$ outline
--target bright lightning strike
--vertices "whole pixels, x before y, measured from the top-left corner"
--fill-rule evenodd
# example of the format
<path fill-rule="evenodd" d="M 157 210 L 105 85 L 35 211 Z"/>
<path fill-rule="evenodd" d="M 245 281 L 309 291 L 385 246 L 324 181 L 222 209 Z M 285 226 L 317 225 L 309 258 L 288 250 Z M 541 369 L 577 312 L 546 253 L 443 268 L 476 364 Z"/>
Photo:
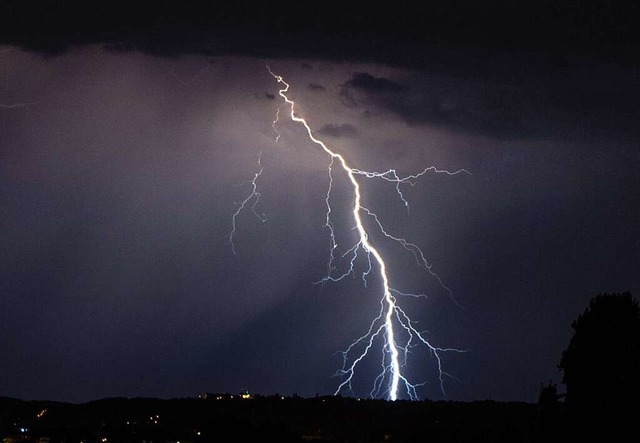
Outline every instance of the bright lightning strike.
<path fill-rule="evenodd" d="M 437 362 L 441 390 L 445 396 L 443 376 L 448 375 L 443 371 L 440 352 L 465 352 L 457 349 L 437 347 L 431 344 L 422 333 L 415 329 L 410 319 L 398 304 L 395 295 L 415 295 L 402 293 L 391 286 L 385 261 L 381 253 L 372 243 L 362 220 L 363 214 L 373 219 L 384 237 L 397 242 L 413 253 L 419 265 L 425 268 L 451 295 L 451 291 L 432 269 L 418 246 L 403 239 L 390 235 L 384 228 L 377 215 L 362 205 L 361 187 L 356 178 L 357 174 L 369 178 L 376 178 L 395 183 L 396 190 L 408 210 L 409 206 L 400 189 L 401 184 L 411 184 L 429 171 L 451 175 L 469 172 L 463 169 L 453 172 L 430 167 L 417 174 L 404 177 L 400 177 L 394 169 L 383 172 L 372 172 L 360 170 L 349 165 L 344 157 L 331 149 L 323 142 L 315 137 L 306 120 L 295 114 L 295 103 L 287 95 L 290 85 L 280 76 L 274 73 L 267 67 L 271 76 L 284 86 L 278 93 L 290 107 L 290 119 L 303 125 L 310 140 L 321 148 L 330 156 L 329 173 L 329 187 L 326 197 L 327 212 L 325 225 L 330 230 L 331 250 L 328 275 L 321 281 L 337 281 L 354 272 L 354 263 L 359 250 L 363 250 L 368 259 L 369 267 L 362 275 L 366 285 L 366 276 L 373 270 L 371 256 L 376 264 L 382 284 L 381 310 L 378 316 L 373 320 L 367 333 L 352 343 L 343 354 L 343 365 L 339 373 L 345 377 L 334 394 L 338 394 L 344 389 L 352 389 L 351 383 L 358 365 L 373 347 L 374 341 L 379 335 L 383 335 L 384 343 L 380 375 L 375 380 L 371 394 L 378 397 L 383 389 L 390 400 L 397 400 L 401 386 L 411 399 L 417 399 L 416 387 L 402 374 L 402 368 L 408 356 L 409 349 L 413 341 L 419 341 L 431 351 Z M 333 167 L 336 162 L 347 175 L 353 189 L 353 200 L 352 215 L 358 235 L 358 242 L 347 252 L 352 254 L 349 271 L 337 277 L 331 276 L 332 264 L 336 244 L 331 216 L 331 206 L 329 201 L 333 182 Z M 397 340 L 396 326 L 405 331 L 406 338 L 402 344 Z M 351 356 L 359 344 L 364 344 L 364 350 L 354 358 Z"/>
<path fill-rule="evenodd" d="M 308 138 L 328 155 L 330 160 L 328 166 L 329 184 L 326 196 L 326 216 L 325 225 L 330 235 L 330 253 L 327 275 L 317 283 L 336 282 L 355 272 L 355 264 L 359 251 L 365 254 L 369 267 L 361 274 L 365 287 L 370 273 L 377 272 L 381 282 L 380 312 L 371 323 L 366 333 L 357 339 L 342 353 L 343 363 L 338 373 L 343 379 L 335 391 L 336 396 L 343 391 L 353 392 L 352 382 L 359 365 L 371 351 L 378 338 L 383 342 L 380 373 L 375 379 L 370 393 L 372 397 L 386 396 L 389 400 L 396 400 L 404 393 L 412 400 L 418 400 L 417 388 L 419 384 L 412 383 L 402 372 L 411 348 L 421 343 L 431 352 L 437 364 L 440 389 L 445 397 L 444 377 L 449 375 L 442 369 L 441 352 L 466 352 L 458 349 L 435 346 L 428 341 L 423 332 L 418 331 L 409 317 L 398 303 L 396 296 L 415 297 L 425 297 L 425 294 L 410 294 L 402 292 L 391 286 L 387 265 L 381 253 L 372 242 L 362 218 L 368 218 L 384 238 L 394 241 L 413 254 L 418 265 L 434 277 L 453 299 L 452 292 L 434 271 L 417 245 L 387 232 L 377 215 L 362 204 L 361 186 L 356 177 L 360 176 L 370 179 L 379 179 L 395 184 L 396 191 L 408 211 L 410 206 L 402 193 L 400 186 L 405 184 L 414 185 L 415 181 L 429 172 L 455 175 L 469 172 L 463 169 L 453 172 L 438 169 L 432 166 L 416 174 L 402 177 L 393 169 L 382 172 L 371 172 L 352 167 L 342 155 L 328 147 L 324 142 L 315 137 L 311 128 L 304 118 L 298 116 L 295 111 L 295 103 L 287 95 L 290 86 L 281 76 L 276 74 L 267 66 L 268 71 L 283 88 L 279 90 L 279 95 L 289 107 L 291 120 L 302 125 L 306 131 Z M 333 185 L 333 176 L 336 165 L 348 177 L 353 195 L 351 214 L 357 236 L 355 244 L 342 255 L 350 257 L 347 271 L 337 276 L 333 275 L 335 255 L 337 247 L 330 201 Z M 261 167 L 252 180 L 253 190 L 233 215 L 233 229 L 229 237 L 233 248 L 236 217 L 253 198 L 253 209 L 260 195 L 257 191 L 256 181 L 262 172 Z M 277 135 L 276 141 L 281 137 L 276 127 L 280 118 L 279 109 L 272 126 Z"/>

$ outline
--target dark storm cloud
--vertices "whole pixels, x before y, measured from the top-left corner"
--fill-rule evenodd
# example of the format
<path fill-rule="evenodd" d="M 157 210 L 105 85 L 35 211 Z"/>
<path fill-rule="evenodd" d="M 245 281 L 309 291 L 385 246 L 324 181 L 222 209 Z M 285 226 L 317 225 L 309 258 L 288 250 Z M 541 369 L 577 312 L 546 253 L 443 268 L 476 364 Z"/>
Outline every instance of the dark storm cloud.
<path fill-rule="evenodd" d="M 344 84 L 340 94 L 344 104 L 350 107 L 359 106 L 373 106 L 396 115 L 409 124 L 434 124 L 452 128 L 465 132 L 478 133 L 489 136 L 502 138 L 511 135 L 521 137 L 532 136 L 537 128 L 531 127 L 531 121 L 525 118 L 526 107 L 531 105 L 531 101 L 522 96 L 522 91 L 514 89 L 511 94 L 498 88 L 490 89 L 485 87 L 478 89 L 467 82 L 456 84 L 440 84 L 434 87 L 432 80 L 423 87 L 420 82 L 408 86 L 383 78 L 377 78 L 367 73 L 355 73 L 352 78 Z M 451 83 L 450 79 L 444 79 L 444 83 Z"/>
<path fill-rule="evenodd" d="M 637 137 L 638 67 L 640 63 L 640 28 L 636 26 L 640 12 L 639 3 L 627 0 L 610 4 L 594 0 L 579 2 L 512 2 L 505 0 L 482 2 L 455 0 L 448 2 L 395 2 L 393 8 L 369 6 L 365 15 L 357 2 L 342 2 L 340 15 L 329 8 L 286 0 L 274 7 L 270 4 L 251 5 L 250 14 L 243 5 L 232 2 L 184 5 L 176 0 L 127 2 L 123 0 L 86 2 L 70 0 L 62 7 L 56 3 L 29 0 L 4 2 L 0 6 L 0 42 L 50 55 L 62 53 L 74 45 L 101 44 L 114 51 L 139 51 L 159 56 L 202 55 L 239 55 L 274 58 L 297 58 L 384 63 L 422 71 L 424 76 L 400 81 L 361 72 L 355 73 L 343 86 L 340 97 L 346 106 L 376 107 L 394 114 L 409 124 L 432 124 L 463 132 L 504 139 L 561 136 Z M 629 70 L 627 76 L 605 72 L 608 65 Z M 307 60 L 300 66 L 306 71 L 314 68 Z M 321 91 L 320 85 L 311 84 L 310 90 Z"/>
<path fill-rule="evenodd" d="M 325 89 L 325 87 L 319 84 L 313 83 L 308 84 L 308 86 L 309 89 L 315 91 L 324 91 Z"/>
<path fill-rule="evenodd" d="M 501 52 L 551 50 L 559 54 L 576 53 L 593 54 L 599 58 L 637 64 L 637 46 L 640 40 L 637 24 L 640 7 L 632 0 L 605 3 L 601 1 L 561 2 L 550 0 L 514 2 L 506 0 L 479 2 L 460 0 L 441 2 L 420 2 L 397 0 L 390 9 L 385 3 L 367 5 L 364 13 L 360 2 L 341 2 L 339 15 L 335 9 L 321 4 L 284 0 L 275 5 L 269 2 L 246 4 L 242 2 L 193 2 L 140 0 L 135 2 L 120 0 L 45 2 L 38 0 L 11 0 L 0 3 L 0 42 L 50 54 L 58 54 L 77 44 L 105 44 L 115 49 L 136 50 L 159 55 L 201 54 L 270 57 L 310 57 L 323 59 L 372 61 L 416 67 L 427 67 L 439 63 L 449 50 Z M 444 54 L 434 48 L 447 48 Z"/>
<path fill-rule="evenodd" d="M 269 100 L 267 101 L 275 100 L 276 97 L 275 94 L 267 92 L 261 94 L 257 93 L 254 93 L 253 95 L 256 100 Z"/>
<path fill-rule="evenodd" d="M 385 78 L 377 77 L 365 72 L 358 72 L 353 74 L 351 79 L 346 82 L 344 86 L 350 88 L 359 89 L 371 94 L 394 93 L 400 93 L 404 88 L 404 86 Z"/>
<path fill-rule="evenodd" d="M 362 101 L 357 98 L 356 94 L 360 92 L 364 93 L 366 97 L 371 97 L 374 102 L 384 103 L 390 96 L 400 96 L 401 91 L 406 90 L 405 86 L 383 77 L 377 77 L 365 72 L 352 73 L 352 78 L 345 82 L 342 86 L 340 92 L 340 98 L 343 104 L 349 107 L 357 107 Z"/>
<path fill-rule="evenodd" d="M 320 135 L 333 137 L 334 138 L 352 138 L 357 137 L 359 133 L 358 129 L 354 126 L 350 124 L 326 124 L 317 131 Z"/>
<path fill-rule="evenodd" d="M 450 128 L 463 133 L 477 134 L 500 139 L 537 139 L 553 137 L 578 138 L 587 137 L 633 139 L 640 135 L 636 122 L 640 120 L 640 111 L 636 105 L 640 100 L 640 87 L 634 72 L 612 65 L 605 64 L 591 65 L 587 72 L 579 62 L 566 65 L 559 71 L 541 68 L 540 63 L 531 63 L 531 70 L 527 72 L 519 64 L 527 64 L 531 60 L 520 58 L 516 60 L 502 60 L 500 71 L 471 78 L 422 72 L 399 81 L 376 77 L 367 73 L 356 73 L 343 86 L 340 93 L 343 104 L 349 107 L 375 108 L 396 115 L 408 124 L 428 124 Z"/>

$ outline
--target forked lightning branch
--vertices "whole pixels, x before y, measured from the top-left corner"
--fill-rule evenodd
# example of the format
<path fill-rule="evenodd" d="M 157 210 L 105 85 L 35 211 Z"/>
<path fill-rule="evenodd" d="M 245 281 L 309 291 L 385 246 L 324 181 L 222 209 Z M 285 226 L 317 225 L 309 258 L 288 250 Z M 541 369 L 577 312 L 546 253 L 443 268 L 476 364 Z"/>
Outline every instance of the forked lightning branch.
<path fill-rule="evenodd" d="M 399 197 L 408 209 L 408 203 L 401 191 L 401 185 L 411 183 L 428 173 L 439 173 L 454 175 L 470 172 L 463 169 L 452 172 L 430 166 L 418 173 L 402 177 L 393 168 L 382 172 L 360 170 L 350 165 L 344 157 L 315 136 L 305 119 L 296 114 L 296 104 L 287 96 L 290 86 L 281 76 L 276 74 L 267 66 L 269 72 L 281 87 L 278 93 L 288 108 L 288 117 L 294 122 L 302 125 L 309 140 L 327 153 L 329 178 L 325 202 L 326 206 L 326 217 L 325 224 L 330 236 L 330 247 L 328 273 L 319 282 L 338 282 L 347 276 L 356 273 L 356 259 L 363 254 L 368 264 L 361 274 L 365 285 L 372 272 L 377 274 L 380 285 L 368 289 L 377 293 L 380 306 L 379 314 L 372 320 L 368 329 L 342 352 L 342 366 L 338 371 L 341 380 L 335 391 L 335 395 L 343 393 L 354 394 L 352 384 L 363 361 L 371 353 L 380 352 L 380 371 L 372 381 L 369 395 L 374 398 L 386 398 L 392 400 L 400 398 L 419 399 L 417 387 L 423 384 L 411 380 L 403 371 L 409 358 L 410 349 L 420 345 L 433 356 L 438 370 L 438 381 L 442 394 L 446 397 L 444 378 L 448 375 L 443 368 L 441 354 L 447 352 L 466 352 L 459 349 L 438 346 L 431 343 L 422 332 L 415 329 L 412 321 L 399 302 L 404 297 L 421 297 L 425 294 L 412 294 L 406 293 L 393 286 L 385 259 L 372 239 L 374 233 L 367 231 L 366 224 L 376 229 L 375 237 L 398 243 L 415 257 L 417 264 L 437 280 L 440 285 L 451 295 L 451 291 L 434 271 L 420 248 L 415 244 L 389 233 L 378 216 L 363 204 L 362 189 L 357 178 L 377 179 L 389 182 L 394 186 Z M 348 256 L 349 268 L 339 275 L 333 275 L 335 254 L 337 247 L 332 215 L 331 196 L 333 192 L 333 176 L 338 173 L 346 175 L 350 197 L 350 215 L 356 235 L 354 243 L 343 256 Z M 234 240 L 236 233 L 236 219 L 248 206 L 264 222 L 264 217 L 256 213 L 255 207 L 260 196 L 257 182 L 263 170 L 259 160 L 259 170 L 250 182 L 251 192 L 240 204 L 232 218 L 232 229 L 228 238 L 235 254 Z M 272 125 L 277 134 L 276 141 L 281 137 L 277 127 L 281 118 L 279 110 Z"/>

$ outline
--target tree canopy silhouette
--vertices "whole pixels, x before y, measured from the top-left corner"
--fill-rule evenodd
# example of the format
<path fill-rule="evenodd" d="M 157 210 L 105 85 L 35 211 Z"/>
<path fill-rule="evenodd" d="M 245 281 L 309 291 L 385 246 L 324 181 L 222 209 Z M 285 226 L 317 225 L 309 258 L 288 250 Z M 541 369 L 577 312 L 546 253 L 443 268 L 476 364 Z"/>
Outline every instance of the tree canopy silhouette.
<path fill-rule="evenodd" d="M 572 324 L 574 333 L 566 350 L 564 350 L 558 367 L 563 373 L 563 382 L 566 387 L 566 399 L 568 410 L 575 420 L 579 421 L 585 429 L 604 428 L 617 430 L 633 422 L 633 415 L 640 397 L 640 306 L 630 292 L 598 294 L 591 299 L 587 308 Z"/>

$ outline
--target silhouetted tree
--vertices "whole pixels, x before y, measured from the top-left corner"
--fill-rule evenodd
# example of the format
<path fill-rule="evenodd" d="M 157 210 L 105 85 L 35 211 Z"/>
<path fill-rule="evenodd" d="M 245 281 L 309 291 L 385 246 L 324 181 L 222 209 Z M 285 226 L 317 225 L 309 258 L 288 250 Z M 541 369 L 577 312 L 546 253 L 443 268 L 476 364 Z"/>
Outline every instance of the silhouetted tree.
<path fill-rule="evenodd" d="M 560 401 L 560 396 L 557 391 L 557 386 L 550 381 L 548 385 L 541 386 L 538 399 L 539 439 L 543 441 L 549 441 L 558 435 L 560 431 L 560 423 L 562 411 Z"/>
<path fill-rule="evenodd" d="M 574 332 L 568 347 L 563 353 L 558 367 L 563 373 L 563 382 L 566 387 L 566 401 L 571 424 L 574 432 L 580 431 L 598 437 L 624 436 L 637 418 L 638 403 L 640 402 L 640 306 L 629 292 L 611 294 L 605 293 L 597 295 L 591 299 L 587 308 L 572 324 Z"/>

